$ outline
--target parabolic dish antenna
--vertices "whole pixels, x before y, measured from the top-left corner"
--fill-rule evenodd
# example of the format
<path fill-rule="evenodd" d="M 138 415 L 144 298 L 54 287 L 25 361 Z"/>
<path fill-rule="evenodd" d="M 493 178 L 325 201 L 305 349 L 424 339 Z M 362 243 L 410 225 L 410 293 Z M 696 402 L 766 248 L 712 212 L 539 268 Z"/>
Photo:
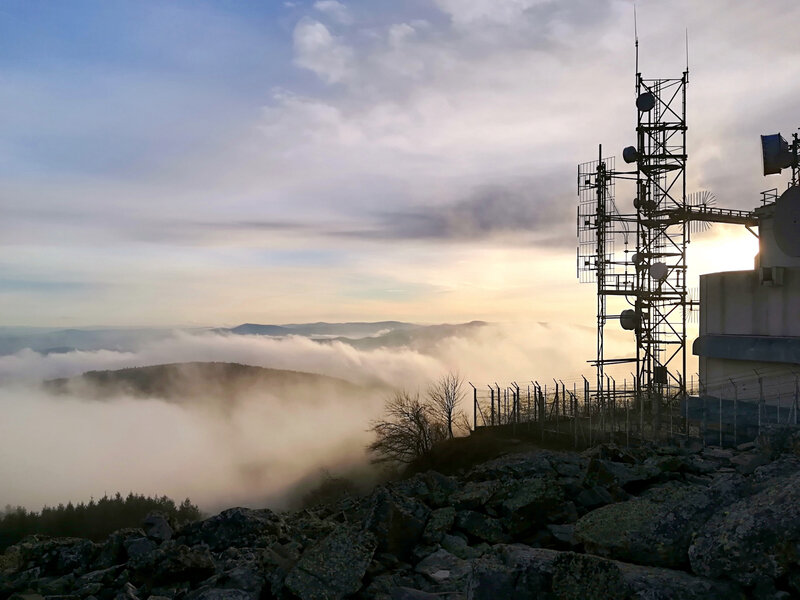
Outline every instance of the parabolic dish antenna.
<path fill-rule="evenodd" d="M 800 257 L 800 186 L 789 187 L 776 201 L 774 213 L 774 234 L 777 245 L 786 255 L 793 257 Z"/>

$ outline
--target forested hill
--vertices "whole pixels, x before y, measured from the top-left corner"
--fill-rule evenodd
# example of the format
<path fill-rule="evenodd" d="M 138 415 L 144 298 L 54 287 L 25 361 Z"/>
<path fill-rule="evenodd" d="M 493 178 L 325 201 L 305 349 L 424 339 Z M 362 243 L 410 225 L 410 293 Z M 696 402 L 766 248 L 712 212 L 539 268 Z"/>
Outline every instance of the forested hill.
<path fill-rule="evenodd" d="M 190 362 L 101 371 L 90 371 L 76 377 L 50 380 L 42 384 L 49 392 L 64 394 L 73 394 L 96 399 L 105 399 L 122 395 L 146 398 L 155 397 L 178 401 L 200 398 L 223 398 L 235 400 L 257 393 L 268 393 L 280 396 L 301 390 L 314 391 L 324 394 L 333 393 L 340 395 L 359 392 L 363 393 L 365 388 L 342 379 L 311 373 L 258 367 L 235 363 L 213 362 Z"/>

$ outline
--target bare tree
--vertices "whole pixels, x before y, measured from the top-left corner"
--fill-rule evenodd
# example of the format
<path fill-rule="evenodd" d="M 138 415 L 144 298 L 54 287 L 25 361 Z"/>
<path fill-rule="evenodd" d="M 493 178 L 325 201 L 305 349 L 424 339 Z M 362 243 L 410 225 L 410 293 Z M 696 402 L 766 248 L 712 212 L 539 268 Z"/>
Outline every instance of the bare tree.
<path fill-rule="evenodd" d="M 368 448 L 375 455 L 373 463 L 396 462 L 408 464 L 430 452 L 435 443 L 445 438 L 446 430 L 438 420 L 432 406 L 420 400 L 419 394 L 412 395 L 404 389 L 395 393 L 387 403 L 384 419 L 372 422 L 371 431 L 375 433 L 376 439 Z"/>
<path fill-rule="evenodd" d="M 428 387 L 428 396 L 437 420 L 441 422 L 447 431 L 448 438 L 452 439 L 454 436 L 453 431 L 454 425 L 461 426 L 459 417 L 460 413 L 459 405 L 464 393 L 462 388 L 463 380 L 459 373 L 450 372 Z"/>

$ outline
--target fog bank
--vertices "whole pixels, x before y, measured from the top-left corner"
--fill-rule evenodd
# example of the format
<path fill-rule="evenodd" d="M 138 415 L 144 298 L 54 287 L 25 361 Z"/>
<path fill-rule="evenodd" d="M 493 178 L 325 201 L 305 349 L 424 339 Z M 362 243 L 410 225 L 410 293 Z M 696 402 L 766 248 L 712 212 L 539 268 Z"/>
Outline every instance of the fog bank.
<path fill-rule="evenodd" d="M 48 394 L 37 385 L 43 379 L 74 376 L 87 371 L 193 361 L 220 361 L 324 374 L 359 383 L 424 390 L 429 382 L 451 370 L 480 386 L 490 382 L 566 376 L 587 371 L 585 361 L 593 353 L 594 333 L 592 329 L 560 325 L 533 324 L 529 325 L 491 325 L 444 338 L 420 351 L 405 347 L 358 350 L 342 342 L 320 343 L 301 337 L 273 338 L 258 336 L 176 333 L 173 337 L 152 343 L 133 353 L 108 350 L 43 355 L 27 350 L 0 358 L 0 412 L 0 478 L 5 484 L 0 492 L 0 505 L 22 505 L 37 510 L 43 505 L 82 501 L 119 491 L 167 495 L 177 500 L 189 497 L 207 512 L 235 505 L 284 507 L 295 485 L 326 468 L 334 474 L 367 461 L 364 448 L 370 442 L 369 421 L 379 416 L 387 393 L 364 387 L 364 393 L 340 395 L 306 386 L 276 398 L 268 389 L 254 393 L 223 414 L 204 402 L 172 402 L 156 397 L 143 399 L 119 395 L 103 401 Z M 463 408 L 472 411 L 468 398 Z"/>

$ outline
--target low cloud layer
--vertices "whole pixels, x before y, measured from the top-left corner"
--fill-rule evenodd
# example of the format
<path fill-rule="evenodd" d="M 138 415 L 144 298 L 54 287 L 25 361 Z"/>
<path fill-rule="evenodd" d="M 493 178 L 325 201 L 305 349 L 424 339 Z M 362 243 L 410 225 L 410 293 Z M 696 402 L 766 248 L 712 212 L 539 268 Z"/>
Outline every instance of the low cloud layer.
<path fill-rule="evenodd" d="M 429 382 L 452 369 L 483 389 L 487 383 L 518 381 L 523 387 L 530 378 L 577 377 L 584 358 L 577 349 L 592 350 L 593 331 L 567 326 L 536 324 L 525 326 L 490 325 L 439 340 L 425 353 L 407 348 L 361 351 L 340 343 L 323 344 L 296 337 L 279 340 L 253 336 L 177 334 L 134 353 L 103 351 L 42 355 L 28 351 L 0 358 L 0 413 L 0 478 L 4 483 L 0 504 L 24 505 L 36 510 L 45 504 L 85 500 L 118 491 L 168 495 L 177 499 L 189 497 L 207 511 L 236 505 L 284 507 L 298 485 L 305 484 L 324 468 L 334 473 L 368 463 L 365 448 L 370 441 L 369 422 L 380 415 L 387 392 L 365 389 L 364 393 L 331 394 L 329 388 L 302 387 L 276 396 L 268 388 L 241 400 L 224 412 L 205 401 L 130 398 L 122 395 L 101 401 L 66 395 L 49 395 L 36 383 L 42 379 L 70 376 L 89 370 L 190 361 L 223 361 L 321 373 L 362 383 L 378 381 L 392 387 L 424 391 Z M 471 415 L 471 388 L 467 385 L 464 409 Z"/>

